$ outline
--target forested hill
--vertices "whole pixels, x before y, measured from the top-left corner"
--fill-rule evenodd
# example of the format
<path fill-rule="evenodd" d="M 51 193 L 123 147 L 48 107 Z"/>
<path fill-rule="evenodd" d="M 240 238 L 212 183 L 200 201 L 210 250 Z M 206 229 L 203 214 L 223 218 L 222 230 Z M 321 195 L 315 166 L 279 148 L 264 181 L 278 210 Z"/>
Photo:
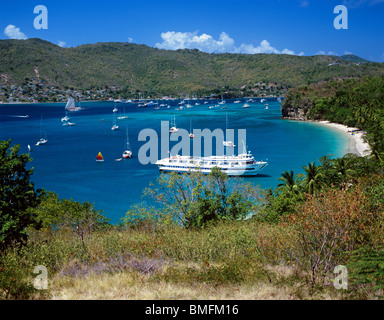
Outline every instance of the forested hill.
<path fill-rule="evenodd" d="M 21 85 L 36 78 L 61 89 L 72 88 L 80 90 L 114 86 L 130 91 L 143 90 L 165 94 L 178 94 L 183 92 L 192 94 L 223 87 L 236 88 L 247 86 L 251 88 L 255 83 L 272 83 L 289 87 L 337 78 L 360 77 L 367 75 L 384 75 L 384 64 L 376 63 L 360 63 L 362 59 L 355 57 L 318 56 L 306 57 L 288 55 L 266 54 L 247 55 L 243 54 L 209 54 L 194 50 L 185 50 L 170 51 L 129 43 L 100 43 L 83 45 L 71 48 L 62 48 L 49 42 L 36 38 L 25 40 L 0 40 L 0 86 Z"/>

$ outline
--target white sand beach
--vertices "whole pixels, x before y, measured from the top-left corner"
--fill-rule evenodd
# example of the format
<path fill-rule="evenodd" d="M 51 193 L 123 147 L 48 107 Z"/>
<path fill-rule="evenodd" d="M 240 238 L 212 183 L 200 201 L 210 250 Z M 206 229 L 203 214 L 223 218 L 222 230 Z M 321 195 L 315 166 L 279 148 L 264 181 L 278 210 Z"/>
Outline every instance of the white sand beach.
<path fill-rule="evenodd" d="M 366 143 L 363 139 L 365 132 L 361 131 L 357 128 L 348 127 L 344 125 L 330 122 L 328 121 L 313 121 L 313 122 L 328 126 L 336 129 L 343 132 L 349 136 L 349 140 L 350 142 L 348 150 L 348 153 L 353 153 L 362 156 L 370 155 L 371 153 L 371 149 L 368 143 Z"/>

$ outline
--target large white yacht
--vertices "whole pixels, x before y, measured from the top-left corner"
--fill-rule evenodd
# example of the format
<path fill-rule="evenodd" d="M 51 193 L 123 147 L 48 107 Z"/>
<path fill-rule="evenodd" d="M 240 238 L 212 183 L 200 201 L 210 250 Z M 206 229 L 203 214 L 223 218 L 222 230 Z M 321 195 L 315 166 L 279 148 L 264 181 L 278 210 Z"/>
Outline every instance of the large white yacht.
<path fill-rule="evenodd" d="M 250 152 L 237 155 L 229 156 L 214 156 L 204 157 L 182 156 L 179 155 L 173 156 L 159 160 L 155 163 L 158 165 L 160 171 L 165 172 L 171 172 L 188 173 L 198 171 L 204 174 L 209 174 L 214 167 L 218 167 L 229 176 L 255 176 L 269 163 L 262 161 L 256 161 Z"/>

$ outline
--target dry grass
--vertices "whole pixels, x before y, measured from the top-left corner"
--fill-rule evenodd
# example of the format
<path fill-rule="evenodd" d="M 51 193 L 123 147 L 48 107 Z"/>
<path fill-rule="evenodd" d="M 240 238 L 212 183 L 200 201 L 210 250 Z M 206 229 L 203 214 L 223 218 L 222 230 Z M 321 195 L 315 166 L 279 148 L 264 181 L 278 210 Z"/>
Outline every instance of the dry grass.
<path fill-rule="evenodd" d="M 84 275 L 76 276 L 57 274 L 50 283 L 51 293 L 51 299 L 58 300 L 270 300 L 335 299 L 341 299 L 334 291 L 321 293 L 317 292 L 315 296 L 311 294 L 309 287 L 297 281 L 293 284 L 283 282 L 294 274 L 289 267 L 283 266 L 267 268 L 278 273 L 280 280 L 271 282 L 263 280 L 243 283 L 229 283 L 221 284 L 198 281 L 191 283 L 168 281 L 163 277 L 167 272 L 167 267 L 155 275 L 144 275 L 134 271 L 114 272 L 91 273 Z"/>
<path fill-rule="evenodd" d="M 186 285 L 182 283 L 170 283 L 163 281 L 155 283 L 145 278 L 147 276 L 137 276 L 131 273 L 125 272 L 116 274 L 91 275 L 84 278 L 77 278 L 63 277 L 54 279 L 53 283 L 52 296 L 53 299 L 67 300 L 98 300 L 96 299 L 118 300 L 122 299 L 127 300 L 181 300 L 185 299 L 190 300 L 207 300 L 211 299 L 216 300 L 234 300 L 285 299 L 295 299 L 294 293 L 289 288 L 277 287 L 263 283 L 252 285 L 230 285 L 212 286 L 205 283 L 197 283 L 194 285 Z"/>

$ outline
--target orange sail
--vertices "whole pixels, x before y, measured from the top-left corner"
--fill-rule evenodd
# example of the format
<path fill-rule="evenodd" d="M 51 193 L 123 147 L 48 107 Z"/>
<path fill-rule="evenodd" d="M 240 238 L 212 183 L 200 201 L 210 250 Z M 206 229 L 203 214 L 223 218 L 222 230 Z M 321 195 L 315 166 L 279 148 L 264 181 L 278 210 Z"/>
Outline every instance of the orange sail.
<path fill-rule="evenodd" d="M 96 158 L 97 161 L 104 161 L 103 157 L 100 151 Z"/>

